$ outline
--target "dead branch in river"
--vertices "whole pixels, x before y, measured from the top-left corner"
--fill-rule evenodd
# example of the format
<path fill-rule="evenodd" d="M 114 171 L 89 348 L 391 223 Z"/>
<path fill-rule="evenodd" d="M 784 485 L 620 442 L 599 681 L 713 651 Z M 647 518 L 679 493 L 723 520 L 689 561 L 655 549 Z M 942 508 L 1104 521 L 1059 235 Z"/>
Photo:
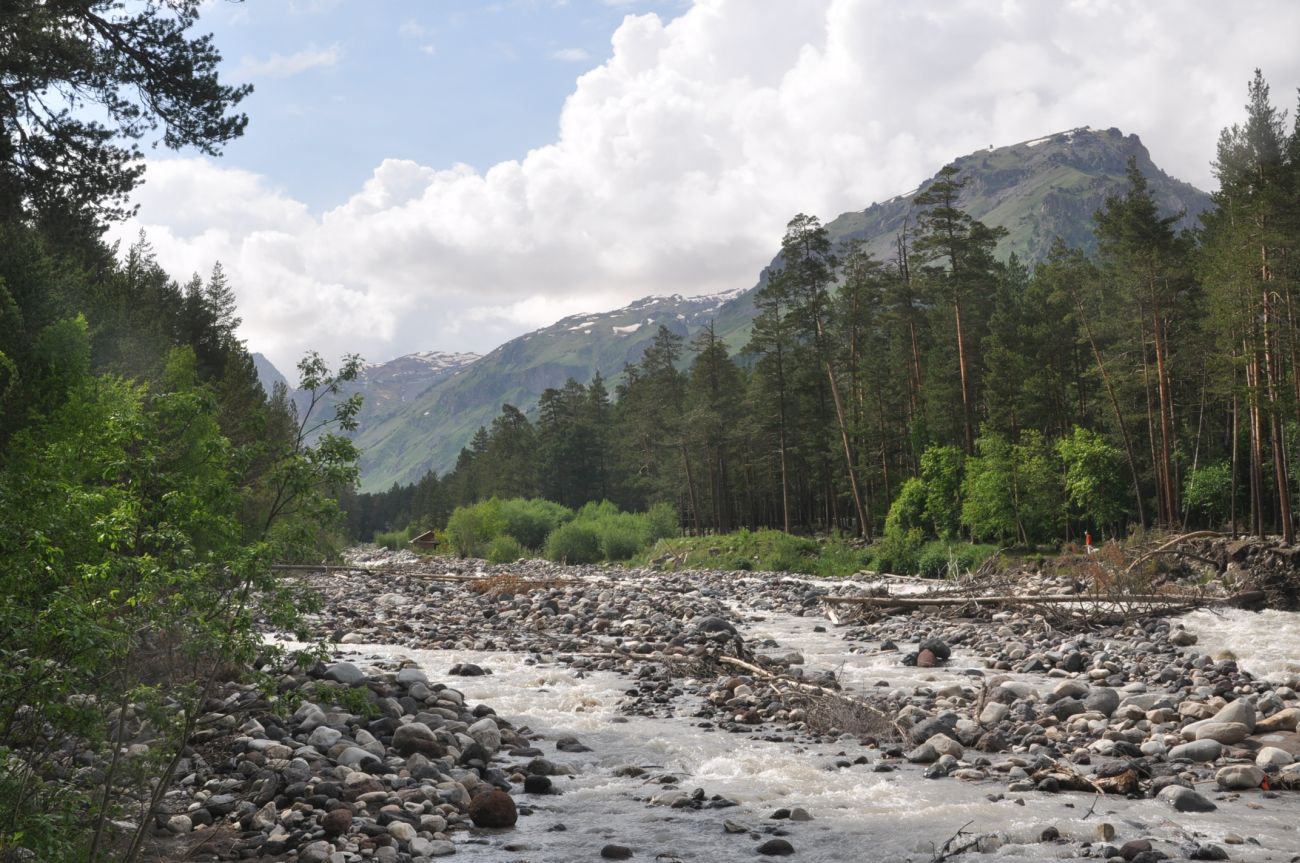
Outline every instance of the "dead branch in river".
<path fill-rule="evenodd" d="M 1226 597 L 1217 597 L 1195 593 L 1143 594 L 1094 594 L 992 595 L 984 596 L 962 595 L 932 596 L 827 596 L 820 599 L 826 605 L 853 605 L 882 608 L 919 608 L 976 605 L 1030 606 L 1037 605 L 1137 605 L 1166 610 L 1179 610 L 1226 604 L 1246 606 L 1262 601 L 1265 595 L 1260 591 L 1249 591 Z"/>

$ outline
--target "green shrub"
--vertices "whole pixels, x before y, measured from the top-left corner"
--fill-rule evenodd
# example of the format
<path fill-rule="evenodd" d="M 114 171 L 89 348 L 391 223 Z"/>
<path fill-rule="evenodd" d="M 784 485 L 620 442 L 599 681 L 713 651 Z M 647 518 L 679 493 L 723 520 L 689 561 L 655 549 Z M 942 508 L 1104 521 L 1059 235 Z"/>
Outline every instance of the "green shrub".
<path fill-rule="evenodd" d="M 512 537 L 527 549 L 538 550 L 544 546 L 547 536 L 560 525 L 574 518 L 573 511 L 559 504 L 541 499 L 514 498 L 500 502 L 498 509 L 502 522 L 502 531 Z"/>
<path fill-rule="evenodd" d="M 979 545 L 957 542 L 932 541 L 924 545 L 918 553 L 915 574 L 930 578 L 954 577 L 976 569 L 997 552 L 997 547 L 992 545 Z"/>
<path fill-rule="evenodd" d="M 617 521 L 607 521 L 596 526 L 597 533 L 599 537 L 601 551 L 604 559 L 611 561 L 626 561 L 633 557 L 645 547 L 643 535 L 635 525 Z"/>
<path fill-rule="evenodd" d="M 862 548 L 853 546 L 842 538 L 836 537 L 824 543 L 820 548 L 817 556 L 813 563 L 813 574 L 824 577 L 841 577 L 854 574 L 865 568 L 868 563 L 868 555 Z"/>
<path fill-rule="evenodd" d="M 658 540 L 677 536 L 680 531 L 678 513 L 676 507 L 668 503 L 661 502 L 653 505 L 647 513 L 643 516 L 646 528 L 645 543 L 652 546 Z"/>
<path fill-rule="evenodd" d="M 601 547 L 600 536 L 593 526 L 575 521 L 560 526 L 548 536 L 545 548 L 545 556 L 552 561 L 568 564 L 585 564 L 598 562 L 601 558 Z"/>
<path fill-rule="evenodd" d="M 871 567 L 877 571 L 896 574 L 909 574 L 917 571 L 919 554 L 925 543 L 924 535 L 920 529 L 915 527 L 906 530 L 886 531 L 882 538 L 870 547 L 871 559 Z"/>
<path fill-rule="evenodd" d="M 482 557 L 486 552 L 488 543 L 504 530 L 505 523 L 500 511 L 501 502 L 494 498 L 465 507 L 458 507 L 449 518 L 446 533 L 447 539 L 459 557 Z"/>
<path fill-rule="evenodd" d="M 388 549 L 396 551 L 406 548 L 411 536 L 410 528 L 376 533 L 373 540 L 376 544 Z"/>
<path fill-rule="evenodd" d="M 922 480 L 916 477 L 911 477 L 904 482 L 888 511 L 885 526 L 885 535 L 901 536 L 914 529 L 921 530 L 926 526 L 926 488 Z"/>
<path fill-rule="evenodd" d="M 487 545 L 485 558 L 491 563 L 498 564 L 512 563 L 525 556 L 525 548 L 516 538 L 507 534 L 501 534 L 491 540 Z"/>

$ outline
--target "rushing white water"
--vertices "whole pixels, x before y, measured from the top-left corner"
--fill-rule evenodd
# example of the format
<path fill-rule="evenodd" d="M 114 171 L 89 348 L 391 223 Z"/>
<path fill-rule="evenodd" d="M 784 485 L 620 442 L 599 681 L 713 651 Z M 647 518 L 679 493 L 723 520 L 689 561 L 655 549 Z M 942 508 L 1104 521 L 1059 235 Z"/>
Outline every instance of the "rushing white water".
<path fill-rule="evenodd" d="M 1195 649 L 1216 658 L 1235 658 L 1241 668 L 1259 677 L 1286 683 L 1294 687 L 1300 682 L 1300 614 L 1271 610 L 1252 612 L 1239 609 L 1199 610 L 1179 618 L 1184 626 L 1199 637 Z"/>
<path fill-rule="evenodd" d="M 688 704 L 677 719 L 622 717 L 616 709 L 620 697 L 634 682 L 611 672 L 578 673 L 550 663 L 532 664 L 524 654 L 462 651 L 425 651 L 374 645 L 353 645 L 344 654 L 360 664 L 403 656 L 418 663 L 433 680 L 448 681 L 471 701 L 489 704 L 501 715 L 544 736 L 537 744 L 551 760 L 576 765 L 578 776 L 555 778 L 562 795 L 516 797 L 530 810 L 513 830 L 456 834 L 458 856 L 483 861 L 559 861 L 597 859 L 601 845 L 615 843 L 632 847 L 637 859 L 723 861 L 754 858 L 758 839 L 722 830 L 724 817 L 753 828 L 780 825 L 802 861 L 929 861 L 936 849 L 966 824 L 972 833 L 999 834 L 976 859 L 1069 860 L 1070 845 L 1037 842 L 1042 831 L 1051 825 L 1067 838 L 1093 839 L 1099 821 L 1114 825 L 1117 844 L 1138 837 L 1174 843 L 1164 849 L 1177 857 L 1177 846 L 1194 840 L 1222 842 L 1232 832 L 1259 841 L 1232 848 L 1233 860 L 1286 860 L 1300 846 L 1291 797 L 1229 800 L 1211 814 L 1182 815 L 1153 800 L 1099 799 L 1080 794 L 1005 794 L 1005 781 L 926 780 L 912 764 L 888 773 L 873 773 L 869 765 L 835 766 L 869 752 L 854 741 L 812 746 L 766 742 L 752 735 L 703 730 L 691 718 Z M 920 670 L 901 667 L 897 654 L 874 656 L 848 653 L 836 632 L 813 632 L 818 620 L 765 612 L 745 628 L 747 641 L 774 638 L 784 650 L 802 651 L 811 670 L 835 668 L 847 685 L 865 688 L 882 679 L 897 687 L 971 680 L 961 669 L 979 664 L 958 654 L 949 670 Z M 722 795 L 741 804 L 727 809 L 674 810 L 646 802 L 665 788 L 648 780 L 667 772 L 679 778 L 678 788 Z M 594 749 L 589 753 L 557 753 L 550 741 L 563 734 L 573 734 Z M 801 823 L 765 819 L 777 807 L 807 808 L 815 820 Z M 456 662 L 473 662 L 493 671 L 488 677 L 448 678 L 447 671 Z M 614 776 L 616 769 L 629 764 L 647 769 L 642 778 Z"/>

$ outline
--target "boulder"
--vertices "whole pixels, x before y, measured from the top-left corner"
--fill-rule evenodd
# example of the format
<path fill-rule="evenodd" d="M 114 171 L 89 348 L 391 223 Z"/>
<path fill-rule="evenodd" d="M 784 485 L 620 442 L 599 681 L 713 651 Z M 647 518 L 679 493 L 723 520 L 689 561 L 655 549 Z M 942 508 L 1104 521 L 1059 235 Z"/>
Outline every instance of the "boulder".
<path fill-rule="evenodd" d="M 1100 713 L 1104 716 L 1110 717 L 1118 707 L 1121 700 L 1119 692 L 1111 687 L 1092 687 L 1083 700 L 1085 708 L 1089 711 Z"/>
<path fill-rule="evenodd" d="M 353 812 L 347 808 L 337 808 L 329 811 L 321 818 L 320 825 L 328 837 L 347 833 L 353 823 Z"/>
<path fill-rule="evenodd" d="M 1228 723 L 1239 723 L 1246 726 L 1248 733 L 1252 732 L 1256 726 L 1257 718 L 1256 711 L 1253 704 L 1244 698 L 1240 698 L 1228 704 L 1217 712 L 1212 718 L 1213 722 Z"/>
<path fill-rule="evenodd" d="M 1252 765 L 1230 765 L 1220 769 L 1214 777 L 1219 787 L 1228 790 L 1241 790 L 1257 788 L 1262 784 L 1265 778 L 1265 773 L 1259 767 Z"/>
<path fill-rule="evenodd" d="M 1175 746 L 1168 751 L 1167 758 L 1171 761 L 1184 760 L 1201 763 L 1214 761 L 1219 758 L 1222 752 L 1222 744 L 1212 739 L 1202 739 Z"/>
<path fill-rule="evenodd" d="M 358 686 L 365 682 L 367 676 L 357 666 L 349 662 L 337 662 L 328 666 L 323 675 L 325 679 L 330 680 L 349 686 Z"/>
<path fill-rule="evenodd" d="M 1197 724 L 1194 734 L 1194 740 L 1213 740 L 1226 745 L 1238 743 L 1245 739 L 1250 733 L 1248 726 L 1239 722 L 1222 722 L 1212 719 Z"/>
<path fill-rule="evenodd" d="M 1265 769 L 1269 767 L 1280 767 L 1292 764 L 1295 760 L 1292 754 L 1283 749 L 1272 746 L 1265 746 L 1256 754 L 1255 763 L 1258 768 Z"/>
<path fill-rule="evenodd" d="M 1300 723 L 1300 708 L 1290 707 L 1278 711 L 1270 716 L 1257 720 L 1254 730 L 1257 733 L 1267 733 L 1279 731 L 1295 731 Z"/>
<path fill-rule="evenodd" d="M 490 755 L 495 753 L 500 749 L 502 741 L 500 731 L 495 721 L 490 717 L 486 716 L 469 726 L 466 733 L 484 748 Z"/>
<path fill-rule="evenodd" d="M 499 789 L 493 789 L 472 799 L 469 808 L 469 815 L 474 824 L 481 828 L 502 828 L 514 826 L 518 818 L 517 808 L 512 797 L 507 793 Z"/>
<path fill-rule="evenodd" d="M 401 756 L 408 756 L 417 753 L 436 758 L 446 754 L 445 747 L 439 742 L 435 733 L 429 726 L 422 722 L 411 722 L 397 728 L 394 732 L 391 745 Z"/>
<path fill-rule="evenodd" d="M 963 756 L 964 752 L 962 745 L 958 742 L 945 734 L 936 734 L 924 742 L 921 746 L 929 746 L 937 753 L 936 757 L 946 755 L 950 755 L 954 758 L 959 759 Z"/>
<path fill-rule="evenodd" d="M 1194 790 L 1180 785 L 1168 785 L 1157 794 L 1157 799 L 1165 803 L 1178 812 L 1207 812 L 1215 810 L 1217 806 L 1210 800 Z"/>
<path fill-rule="evenodd" d="M 774 838 L 766 841 L 758 846 L 757 851 L 759 854 L 771 856 L 788 856 L 794 854 L 794 848 L 790 842 L 781 838 Z"/>

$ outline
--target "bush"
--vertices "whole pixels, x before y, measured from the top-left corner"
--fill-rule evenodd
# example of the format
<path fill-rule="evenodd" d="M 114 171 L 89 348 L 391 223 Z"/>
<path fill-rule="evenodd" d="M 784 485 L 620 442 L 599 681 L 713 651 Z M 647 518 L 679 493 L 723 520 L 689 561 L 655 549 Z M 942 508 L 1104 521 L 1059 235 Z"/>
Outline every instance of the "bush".
<path fill-rule="evenodd" d="M 997 552 L 997 546 L 935 541 L 924 544 L 917 555 L 915 574 L 930 578 L 955 577 L 976 569 Z"/>
<path fill-rule="evenodd" d="M 574 521 L 561 526 L 551 533 L 546 542 L 544 555 L 550 560 L 570 565 L 595 563 L 601 560 L 601 543 L 599 534 L 592 525 Z"/>
<path fill-rule="evenodd" d="M 925 525 L 926 495 L 925 485 L 921 479 L 913 477 L 907 479 L 901 487 L 897 496 L 888 510 L 885 526 L 885 534 L 900 537 L 914 529 L 922 530 Z"/>
<path fill-rule="evenodd" d="M 502 523 L 502 531 L 512 537 L 527 549 L 538 550 L 543 547 L 549 534 L 562 524 L 573 519 L 573 511 L 561 505 L 542 499 L 531 499 L 515 498 L 500 502 L 498 510 Z"/>
<path fill-rule="evenodd" d="M 374 542 L 378 545 L 391 550 L 396 551 L 405 549 L 411 537 L 411 531 L 409 528 L 398 530 L 375 533 Z"/>
<path fill-rule="evenodd" d="M 662 502 L 652 506 L 644 516 L 646 531 L 645 539 L 646 545 L 652 545 L 659 540 L 676 536 L 680 533 L 679 517 L 676 507 L 671 504 Z"/>
<path fill-rule="evenodd" d="M 643 549 L 646 545 L 642 531 L 638 530 L 638 525 L 624 520 L 608 520 L 595 526 L 600 542 L 600 546 L 604 559 L 611 561 L 625 561 L 630 559 Z"/>
<path fill-rule="evenodd" d="M 906 530 L 888 531 L 875 544 L 870 547 L 872 568 L 878 571 L 895 574 L 911 574 L 917 571 L 919 554 L 925 543 L 923 532 L 918 528 L 911 528 Z"/>
<path fill-rule="evenodd" d="M 525 556 L 525 549 L 517 539 L 507 534 L 501 534 L 491 540 L 488 544 L 486 550 L 486 558 L 490 563 L 499 564 L 512 563 Z"/>
<path fill-rule="evenodd" d="M 505 522 L 501 514 L 501 502 L 494 498 L 465 507 L 458 507 L 449 518 L 446 530 L 447 539 L 459 557 L 483 557 L 489 543 L 504 530 Z"/>

